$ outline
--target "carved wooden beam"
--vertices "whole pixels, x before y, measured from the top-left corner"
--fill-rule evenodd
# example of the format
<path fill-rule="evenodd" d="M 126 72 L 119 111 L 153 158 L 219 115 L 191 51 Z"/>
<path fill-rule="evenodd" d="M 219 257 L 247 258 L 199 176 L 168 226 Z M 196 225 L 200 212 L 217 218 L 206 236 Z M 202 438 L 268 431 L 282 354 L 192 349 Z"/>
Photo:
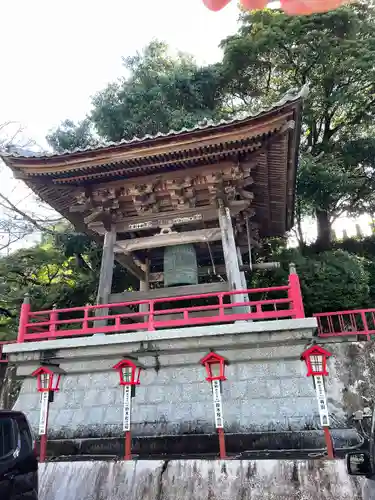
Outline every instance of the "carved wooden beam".
<path fill-rule="evenodd" d="M 233 161 L 221 163 L 215 166 L 207 166 L 194 172 L 194 176 L 179 173 L 165 178 L 158 176 L 143 177 L 136 181 L 124 180 L 122 184 L 112 184 L 106 187 L 94 187 L 84 192 L 75 192 L 76 202 L 70 208 L 71 212 L 85 213 L 90 222 L 97 221 L 99 214 L 92 217 L 90 212 L 104 209 L 113 215 L 111 222 L 116 222 L 115 218 L 118 213 L 128 213 L 133 208 L 140 216 L 148 214 L 158 213 L 165 207 L 172 208 L 177 212 L 196 207 L 197 199 L 202 205 L 202 201 L 216 206 L 217 200 L 222 200 L 226 205 L 238 198 L 239 190 L 253 183 L 250 175 L 254 162 L 242 163 Z M 133 207 L 129 206 L 132 200 Z"/>
<path fill-rule="evenodd" d="M 190 232 L 176 233 L 160 234 L 149 237 L 129 239 L 130 240 L 121 240 L 116 243 L 116 251 L 119 252 L 129 253 L 138 250 L 156 248 L 192 243 L 202 243 L 221 240 L 221 233 L 219 228 L 209 228 L 211 229 L 206 229 L 191 231 Z"/>
<path fill-rule="evenodd" d="M 166 212 L 163 214 L 142 215 L 122 220 L 116 221 L 116 233 L 135 232 L 152 229 L 156 229 L 168 226 L 179 226 L 187 224 L 196 224 L 202 221 L 212 221 L 217 220 L 217 208 L 209 206 L 195 209 L 188 209 L 175 212 Z M 232 216 L 235 216 L 250 206 L 252 200 L 241 200 L 230 202 L 229 206 Z M 89 228 L 99 234 L 104 234 L 105 230 L 101 221 L 97 221 L 89 224 Z"/>

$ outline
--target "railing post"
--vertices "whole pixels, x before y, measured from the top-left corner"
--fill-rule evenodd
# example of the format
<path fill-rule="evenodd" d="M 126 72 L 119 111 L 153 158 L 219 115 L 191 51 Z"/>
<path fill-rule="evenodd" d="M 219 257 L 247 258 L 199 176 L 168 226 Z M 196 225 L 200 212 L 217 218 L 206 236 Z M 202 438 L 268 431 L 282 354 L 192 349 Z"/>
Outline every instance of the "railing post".
<path fill-rule="evenodd" d="M 225 316 L 224 306 L 223 301 L 223 293 L 219 293 L 218 298 L 219 296 L 219 317 L 222 318 Z"/>
<path fill-rule="evenodd" d="M 294 263 L 291 263 L 289 267 L 289 285 L 288 296 L 290 300 L 295 319 L 300 318 L 305 318 L 304 308 L 303 303 L 299 277 L 298 277 Z"/>
<path fill-rule="evenodd" d="M 21 305 L 18 334 L 17 340 L 18 344 L 24 342 L 25 336 L 26 332 L 27 334 L 27 329 L 26 325 L 27 325 L 29 321 L 30 305 L 30 299 L 28 294 L 26 294 L 24 298 L 23 304 Z"/>
<path fill-rule="evenodd" d="M 50 314 L 50 323 L 49 332 L 53 335 L 51 336 L 55 336 L 56 328 L 56 322 L 58 318 L 58 314 L 56 311 L 56 306 L 54 303 L 53 308 Z"/>
<path fill-rule="evenodd" d="M 149 301 L 148 324 L 148 331 L 152 331 L 155 330 L 154 323 L 154 301 L 152 300 Z"/>
<path fill-rule="evenodd" d="M 369 329 L 366 316 L 366 312 L 365 311 L 361 311 L 361 317 L 363 325 L 364 331 L 364 332 L 367 336 L 367 340 L 370 340 L 371 338 L 370 334 L 369 333 Z"/>
<path fill-rule="evenodd" d="M 89 315 L 88 310 L 88 306 L 91 305 L 87 303 L 85 306 L 84 311 L 84 315 L 82 325 L 83 330 L 86 332 L 87 332 L 88 328 L 88 319 Z"/>

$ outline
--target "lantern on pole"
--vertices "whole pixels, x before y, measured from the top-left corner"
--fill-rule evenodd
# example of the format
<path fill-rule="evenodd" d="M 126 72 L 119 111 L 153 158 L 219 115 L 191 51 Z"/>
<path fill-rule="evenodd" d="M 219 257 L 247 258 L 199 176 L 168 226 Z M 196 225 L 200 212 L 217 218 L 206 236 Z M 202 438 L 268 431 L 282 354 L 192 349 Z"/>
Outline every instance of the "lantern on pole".
<path fill-rule="evenodd" d="M 225 373 L 225 369 L 227 362 L 225 358 L 213 352 L 211 352 L 199 361 L 205 367 L 207 376 L 206 380 L 211 383 L 212 389 L 213 400 L 215 420 L 215 426 L 218 432 L 219 444 L 219 454 L 221 459 L 226 459 L 226 452 L 223 417 L 221 391 L 221 382 L 226 380 Z"/>
<path fill-rule="evenodd" d="M 41 402 L 39 426 L 40 445 L 39 460 L 41 463 L 46 460 L 48 427 L 49 405 L 54 399 L 54 393 L 59 391 L 61 376 L 65 371 L 55 365 L 42 365 L 30 375 L 37 378 L 37 390 L 41 395 Z"/>
<path fill-rule="evenodd" d="M 114 370 L 118 371 L 119 375 L 119 385 L 123 387 L 123 429 L 125 436 L 125 447 L 124 460 L 131 460 L 132 457 L 131 452 L 131 402 L 132 397 L 135 397 L 135 387 L 140 384 L 140 374 L 143 367 L 137 360 L 123 359 L 113 366 Z"/>
<path fill-rule="evenodd" d="M 332 354 L 320 346 L 314 345 L 302 353 L 301 360 L 305 361 L 307 369 L 307 376 L 311 376 L 313 377 L 318 405 L 321 424 L 323 428 L 328 455 L 328 458 L 333 459 L 334 455 L 333 445 L 329 427 L 330 427 L 330 423 L 328 410 L 325 391 L 324 377 L 328 376 L 327 365 L 327 360 Z"/>

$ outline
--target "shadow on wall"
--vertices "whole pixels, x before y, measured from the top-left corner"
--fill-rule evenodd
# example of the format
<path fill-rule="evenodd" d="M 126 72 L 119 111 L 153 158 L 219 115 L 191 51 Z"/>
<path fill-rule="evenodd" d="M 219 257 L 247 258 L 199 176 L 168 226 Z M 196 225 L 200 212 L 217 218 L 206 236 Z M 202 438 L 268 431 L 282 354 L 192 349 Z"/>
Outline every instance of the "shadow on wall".
<path fill-rule="evenodd" d="M 72 499 L 89 500 L 153 500 L 219 500 L 372 500 L 375 496 L 363 496 L 362 489 L 370 491 L 364 479 L 352 478 L 347 475 L 344 461 L 274 461 L 270 460 L 256 461 L 212 461 L 192 460 L 182 461 L 83 462 L 48 463 L 40 465 L 40 500 L 68 500 Z"/>
<path fill-rule="evenodd" d="M 366 480 L 363 486 L 362 495 L 362 500 L 375 500 L 375 481 Z"/>
<path fill-rule="evenodd" d="M 16 366 L 8 366 L 5 364 L 0 364 L 0 409 L 11 409 L 15 403 L 17 399 L 22 385 L 22 381 L 16 379 Z"/>

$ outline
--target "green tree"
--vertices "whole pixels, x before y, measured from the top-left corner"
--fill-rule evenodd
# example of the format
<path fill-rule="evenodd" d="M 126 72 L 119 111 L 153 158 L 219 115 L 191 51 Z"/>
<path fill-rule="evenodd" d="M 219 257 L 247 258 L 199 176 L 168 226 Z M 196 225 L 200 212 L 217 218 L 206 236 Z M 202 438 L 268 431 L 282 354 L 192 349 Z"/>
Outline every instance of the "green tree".
<path fill-rule="evenodd" d="M 292 87 L 297 88 L 310 83 L 310 93 L 304 104 L 302 152 L 307 152 L 317 159 L 306 163 L 299 176 L 299 193 L 307 212 L 314 211 L 318 226 L 318 245 L 323 249 L 330 246 L 331 224 L 342 208 L 351 208 L 352 214 L 361 212 L 368 196 L 373 197 L 367 186 L 373 175 L 373 162 L 363 163 L 362 149 L 358 145 L 372 136 L 367 129 L 374 119 L 375 107 L 375 67 L 373 63 L 375 56 L 375 8 L 371 5 L 353 4 L 353 5 L 323 14 L 308 16 L 288 16 L 281 12 L 273 10 L 255 11 L 242 14 L 242 23 L 238 33 L 221 42 L 224 50 L 223 75 L 226 91 L 233 94 L 242 108 L 251 106 L 259 97 L 266 103 Z M 333 176 L 340 184 L 339 188 L 332 182 L 327 183 L 326 165 L 331 161 L 330 172 L 337 168 Z M 314 187 L 308 178 L 314 170 Z M 326 190 L 322 204 L 321 189 Z"/>
<path fill-rule="evenodd" d="M 87 118 L 77 123 L 75 123 L 68 119 L 62 122 L 59 127 L 52 131 L 46 136 L 46 140 L 56 153 L 63 153 L 66 151 L 72 151 L 75 149 L 82 149 L 88 147 L 93 147 L 98 144 L 98 140 L 94 135 L 93 126 L 89 118 Z"/>
<path fill-rule="evenodd" d="M 316 216 L 320 233 L 320 239 L 317 243 L 319 248 L 326 248 L 332 241 L 332 234 L 331 227 L 334 221 L 343 215 L 352 216 L 357 216 L 372 210 L 374 195 L 374 181 L 372 168 L 368 170 L 363 164 L 359 166 L 350 165 L 349 158 L 342 154 L 325 153 L 315 156 L 310 153 L 304 153 L 300 159 L 297 175 L 297 208 L 301 211 L 296 214 L 297 224 L 300 222 L 299 218 L 307 215 Z M 356 155 L 355 161 L 357 162 L 360 155 Z"/>
<path fill-rule="evenodd" d="M 258 287 L 276 286 L 287 282 L 289 271 L 289 263 L 294 262 L 300 278 L 302 292 L 306 316 L 310 316 L 314 313 L 344 310 L 369 307 L 375 297 L 370 295 L 374 289 L 374 272 L 371 267 L 371 262 L 366 259 L 339 249 L 323 252 L 316 254 L 313 248 L 308 248 L 304 256 L 297 249 L 287 249 L 275 246 L 272 250 L 271 255 L 273 260 L 281 262 L 281 268 L 275 271 L 253 273 L 251 286 Z"/>
<path fill-rule="evenodd" d="M 74 258 L 67 258 L 61 249 L 50 244 L 43 244 L 30 248 L 20 250 L 0 259 L 0 306 L 9 311 L 13 317 L 2 317 L 0 321 L 0 339 L 7 339 L 16 337 L 19 310 L 26 293 L 30 295 L 32 308 L 36 310 L 49 309 L 54 306 L 63 308 L 83 305 L 94 300 L 97 283 L 94 272 L 88 273 L 77 266 Z"/>
<path fill-rule="evenodd" d="M 222 117 L 221 109 L 222 95 L 220 91 L 220 66 L 199 67 L 190 55 L 180 54 L 172 58 L 165 43 L 154 41 L 143 52 L 131 57 L 124 58 L 124 65 L 128 76 L 110 85 L 94 97 L 91 118 L 100 136 L 108 140 L 117 141 L 124 139 L 130 140 L 134 137 L 142 137 L 147 134 L 165 133 L 185 127 L 192 127 L 202 120 Z"/>
<path fill-rule="evenodd" d="M 17 334 L 18 316 L 23 299 L 27 293 L 30 297 L 32 310 L 49 310 L 54 306 L 61 308 L 79 307 L 88 303 L 95 304 L 100 270 L 102 249 L 86 235 L 77 233 L 66 223 L 60 225 L 58 232 L 51 231 L 44 234 L 41 243 L 30 248 L 22 249 L 0 259 L 0 340 L 15 338 Z M 114 269 L 113 286 L 113 293 L 121 292 L 138 284 L 120 265 L 116 264 Z"/>
<path fill-rule="evenodd" d="M 92 101 L 93 107 L 91 114 L 82 121 L 76 124 L 70 120 L 66 120 L 46 137 L 49 144 L 57 153 L 98 145 L 98 136 L 103 141 L 111 141 L 130 140 L 135 137 L 142 137 L 148 134 L 153 135 L 195 126 L 200 122 L 213 119 L 219 119 L 228 115 L 224 110 L 224 96 L 221 91 L 221 65 L 199 67 L 191 56 L 180 53 L 175 56 L 171 56 L 167 45 L 158 41 L 153 41 L 140 53 L 123 59 L 126 76 L 110 84 L 94 96 Z"/>

